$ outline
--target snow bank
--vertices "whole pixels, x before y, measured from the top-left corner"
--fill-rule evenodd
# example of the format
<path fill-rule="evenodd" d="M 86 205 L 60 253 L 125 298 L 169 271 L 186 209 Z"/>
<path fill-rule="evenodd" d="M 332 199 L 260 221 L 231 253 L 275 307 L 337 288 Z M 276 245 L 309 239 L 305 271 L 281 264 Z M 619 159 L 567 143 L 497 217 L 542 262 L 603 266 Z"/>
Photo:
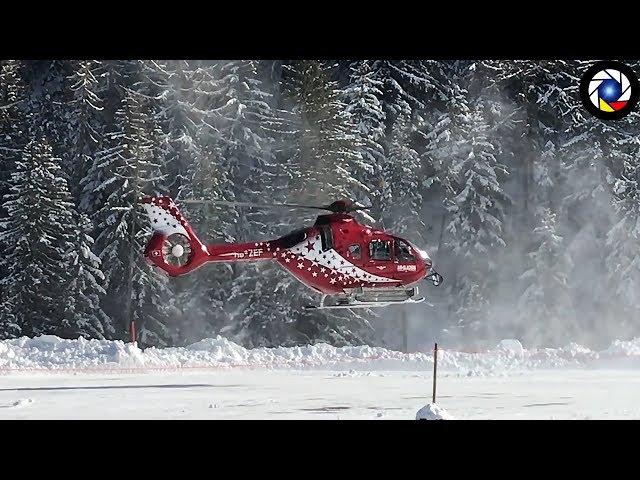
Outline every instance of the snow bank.
<path fill-rule="evenodd" d="M 343 370 L 354 372 L 358 370 L 404 370 L 431 371 L 433 361 L 431 352 L 406 354 L 378 347 L 364 346 L 335 347 L 325 344 L 320 344 L 298 347 L 263 348 L 247 349 L 222 337 L 206 339 L 186 347 L 174 348 L 148 348 L 143 351 L 131 344 L 118 341 L 76 339 L 69 340 L 51 336 L 41 336 L 33 338 L 24 337 L 17 339 L 0 341 L 0 373 L 11 373 L 29 371 L 55 371 L 64 370 L 83 371 L 129 370 L 133 371 L 167 369 L 214 368 L 303 368 Z M 477 353 L 472 353 L 443 349 L 439 350 L 439 367 L 442 371 L 467 376 L 505 375 L 513 372 L 534 369 L 567 368 L 605 368 L 621 366 L 640 369 L 640 338 L 629 341 L 615 341 L 605 350 L 597 352 L 573 343 L 559 349 L 526 349 L 516 340 L 503 340 L 494 349 Z"/>
<path fill-rule="evenodd" d="M 522 357 L 524 354 L 524 349 L 520 341 L 516 339 L 505 339 L 500 341 L 497 348 L 510 353 L 515 356 Z"/>
<path fill-rule="evenodd" d="M 441 407 L 436 404 L 427 404 L 418 411 L 416 415 L 416 420 L 454 420 L 455 418 L 447 412 Z"/>

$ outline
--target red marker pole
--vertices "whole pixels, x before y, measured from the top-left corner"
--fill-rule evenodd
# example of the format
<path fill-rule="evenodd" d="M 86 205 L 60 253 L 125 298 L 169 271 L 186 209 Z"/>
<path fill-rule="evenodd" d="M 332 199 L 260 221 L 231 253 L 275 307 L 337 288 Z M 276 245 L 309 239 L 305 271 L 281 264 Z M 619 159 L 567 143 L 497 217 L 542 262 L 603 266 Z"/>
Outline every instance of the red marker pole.
<path fill-rule="evenodd" d="M 435 404 L 436 402 L 436 389 L 437 367 L 438 347 L 437 342 L 434 345 L 434 351 L 433 349 L 434 355 L 433 353 L 434 357 L 433 380 L 433 386 L 432 403 Z"/>

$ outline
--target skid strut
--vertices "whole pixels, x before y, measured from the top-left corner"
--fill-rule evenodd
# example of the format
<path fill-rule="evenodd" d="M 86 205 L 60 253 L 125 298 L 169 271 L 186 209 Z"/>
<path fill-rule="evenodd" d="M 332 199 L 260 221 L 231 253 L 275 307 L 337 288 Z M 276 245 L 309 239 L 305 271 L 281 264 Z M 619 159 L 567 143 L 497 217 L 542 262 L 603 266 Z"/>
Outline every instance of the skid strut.
<path fill-rule="evenodd" d="M 418 287 L 411 288 L 375 289 L 350 289 L 344 294 L 337 295 L 337 302 L 330 304 L 327 303 L 327 294 L 323 295 L 319 305 L 311 305 L 304 307 L 307 309 L 337 309 L 370 308 L 383 307 L 395 305 L 423 303 L 425 299 L 424 297 L 418 297 Z"/>

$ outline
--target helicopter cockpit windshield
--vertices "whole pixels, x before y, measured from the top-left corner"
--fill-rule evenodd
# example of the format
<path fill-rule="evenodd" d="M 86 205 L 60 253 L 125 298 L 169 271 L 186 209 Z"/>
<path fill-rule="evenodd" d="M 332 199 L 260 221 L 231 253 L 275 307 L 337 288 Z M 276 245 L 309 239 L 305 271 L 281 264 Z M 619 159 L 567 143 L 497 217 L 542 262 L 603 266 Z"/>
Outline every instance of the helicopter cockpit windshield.
<path fill-rule="evenodd" d="M 394 246 L 395 250 L 396 260 L 400 262 L 415 262 L 415 257 L 411 250 L 408 244 L 402 240 L 396 239 L 394 243 L 396 244 Z"/>

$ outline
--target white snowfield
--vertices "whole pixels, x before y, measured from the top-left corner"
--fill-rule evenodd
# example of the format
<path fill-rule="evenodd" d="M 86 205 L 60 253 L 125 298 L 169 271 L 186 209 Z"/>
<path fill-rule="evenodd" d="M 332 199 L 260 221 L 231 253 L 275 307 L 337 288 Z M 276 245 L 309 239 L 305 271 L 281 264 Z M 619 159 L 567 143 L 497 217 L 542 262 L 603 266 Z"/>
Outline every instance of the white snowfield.
<path fill-rule="evenodd" d="M 432 352 L 405 354 L 387 349 L 367 346 L 338 348 L 323 344 L 302 347 L 246 349 L 221 337 L 204 340 L 183 348 L 149 348 L 143 351 L 121 341 L 67 340 L 49 336 L 0 341 L 0 418 L 272 418 L 415 419 L 418 411 L 430 402 L 433 363 Z M 596 351 L 574 344 L 558 349 L 524 349 L 517 340 L 505 340 L 489 351 L 475 353 L 439 350 L 438 403 L 421 412 L 428 418 L 440 416 L 446 418 L 640 418 L 640 338 L 629 341 L 615 341 L 607 349 Z"/>
<path fill-rule="evenodd" d="M 378 347 L 363 346 L 335 347 L 325 344 L 317 344 L 313 346 L 247 349 L 224 338 L 206 339 L 186 347 L 140 349 L 131 344 L 118 341 L 74 339 L 69 340 L 51 336 L 41 336 L 34 338 L 23 337 L 18 339 L 0 341 L 0 374 L 26 373 L 30 371 L 120 371 L 197 369 L 262 368 L 319 368 L 328 369 L 347 366 L 357 370 L 431 370 L 433 362 L 432 353 L 403 353 Z M 469 376 L 502 375 L 514 371 L 536 369 L 577 368 L 640 367 L 640 337 L 631 341 L 615 341 L 607 349 L 597 352 L 573 343 L 561 349 L 524 349 L 517 340 L 502 340 L 495 349 L 484 352 L 471 353 L 439 349 L 438 365 L 440 369 Z"/>

